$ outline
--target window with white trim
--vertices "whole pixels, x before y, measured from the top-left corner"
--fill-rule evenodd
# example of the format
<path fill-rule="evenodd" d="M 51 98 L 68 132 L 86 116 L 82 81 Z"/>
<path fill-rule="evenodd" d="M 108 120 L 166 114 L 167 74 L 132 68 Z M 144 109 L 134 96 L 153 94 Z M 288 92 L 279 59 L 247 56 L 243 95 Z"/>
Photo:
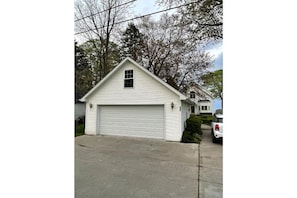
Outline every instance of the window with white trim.
<path fill-rule="evenodd" d="M 202 110 L 207 110 L 207 106 L 202 106 Z"/>
<path fill-rule="evenodd" d="M 195 93 L 196 92 L 192 91 L 190 93 L 190 98 L 194 98 L 193 99 L 195 98 Z"/>
<path fill-rule="evenodd" d="M 124 87 L 133 87 L 133 70 L 125 70 L 124 81 Z"/>

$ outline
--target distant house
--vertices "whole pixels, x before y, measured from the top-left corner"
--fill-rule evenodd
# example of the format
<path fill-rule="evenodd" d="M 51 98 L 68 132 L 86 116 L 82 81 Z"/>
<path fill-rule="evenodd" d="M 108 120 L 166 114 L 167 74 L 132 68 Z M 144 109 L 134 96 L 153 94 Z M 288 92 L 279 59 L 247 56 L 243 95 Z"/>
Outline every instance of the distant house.
<path fill-rule="evenodd" d="M 85 134 L 92 135 L 113 135 L 152 138 L 173 141 L 180 141 L 184 130 L 186 119 L 191 115 L 191 105 L 196 105 L 193 101 L 166 83 L 131 59 L 127 57 L 79 101 L 86 102 Z"/>
<path fill-rule="evenodd" d="M 186 95 L 195 103 L 191 107 L 191 113 L 194 114 L 201 115 L 205 114 L 212 115 L 213 111 L 213 102 L 214 98 L 210 93 L 210 92 L 201 86 L 195 85 L 194 86 L 190 86 L 190 87 L 187 91 Z"/>

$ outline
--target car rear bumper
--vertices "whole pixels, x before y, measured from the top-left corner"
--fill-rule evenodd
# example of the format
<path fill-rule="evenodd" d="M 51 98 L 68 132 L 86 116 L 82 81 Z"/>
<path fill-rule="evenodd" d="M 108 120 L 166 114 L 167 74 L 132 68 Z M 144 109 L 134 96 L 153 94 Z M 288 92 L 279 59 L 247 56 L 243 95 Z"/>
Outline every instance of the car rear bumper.
<path fill-rule="evenodd" d="M 223 133 L 218 132 L 214 131 L 214 136 L 216 139 L 220 139 L 218 138 L 222 139 L 223 137 Z"/>

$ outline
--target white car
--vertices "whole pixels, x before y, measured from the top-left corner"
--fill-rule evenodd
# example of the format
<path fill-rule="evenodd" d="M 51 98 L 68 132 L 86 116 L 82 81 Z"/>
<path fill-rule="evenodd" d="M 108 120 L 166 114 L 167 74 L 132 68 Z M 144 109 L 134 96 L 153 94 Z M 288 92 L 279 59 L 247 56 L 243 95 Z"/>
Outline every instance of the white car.
<path fill-rule="evenodd" d="M 223 115 L 221 114 L 215 114 L 214 117 L 214 121 L 212 123 L 211 128 L 212 126 L 211 132 L 212 138 L 212 142 L 215 143 L 219 141 L 222 141 L 223 139 Z"/>

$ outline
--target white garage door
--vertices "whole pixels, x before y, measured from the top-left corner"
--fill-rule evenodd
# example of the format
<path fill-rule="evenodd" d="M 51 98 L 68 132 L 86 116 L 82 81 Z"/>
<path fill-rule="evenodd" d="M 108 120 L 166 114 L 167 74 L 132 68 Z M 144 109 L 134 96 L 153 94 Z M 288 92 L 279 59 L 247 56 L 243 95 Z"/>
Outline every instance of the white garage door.
<path fill-rule="evenodd" d="M 164 109 L 163 105 L 156 105 L 152 106 L 151 105 L 147 106 L 100 106 L 99 111 L 99 133 L 103 135 L 116 135 L 127 136 L 142 137 L 151 138 L 164 139 Z"/>

